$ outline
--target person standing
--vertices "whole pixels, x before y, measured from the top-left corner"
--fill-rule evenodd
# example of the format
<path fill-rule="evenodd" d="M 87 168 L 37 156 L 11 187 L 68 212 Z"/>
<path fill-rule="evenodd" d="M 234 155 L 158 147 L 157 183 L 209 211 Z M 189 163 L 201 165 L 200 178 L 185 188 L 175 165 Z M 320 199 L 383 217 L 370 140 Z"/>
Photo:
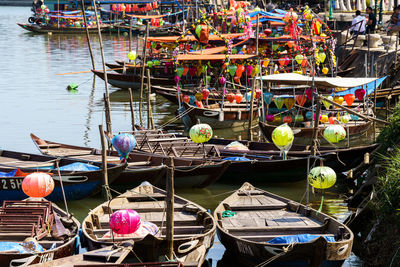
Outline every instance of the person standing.
<path fill-rule="evenodd" d="M 353 19 L 351 28 L 350 29 L 350 33 L 353 34 L 357 34 L 361 35 L 365 34 L 366 28 L 366 19 L 365 17 L 361 15 L 361 11 L 359 10 L 357 10 L 355 14 L 356 14 L 356 17 Z"/>
<path fill-rule="evenodd" d="M 376 26 L 376 24 L 377 20 L 375 15 L 371 7 L 367 7 L 366 11 L 368 15 L 368 19 L 366 31 L 367 33 L 372 34 L 374 33 Z"/>

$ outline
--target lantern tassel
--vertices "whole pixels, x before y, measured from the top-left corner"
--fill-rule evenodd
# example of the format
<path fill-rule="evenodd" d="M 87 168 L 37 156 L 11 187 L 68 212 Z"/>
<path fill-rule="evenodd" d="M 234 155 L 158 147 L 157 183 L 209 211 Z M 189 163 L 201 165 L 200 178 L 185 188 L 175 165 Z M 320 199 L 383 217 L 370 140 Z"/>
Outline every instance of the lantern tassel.
<path fill-rule="evenodd" d="M 318 210 L 317 211 L 317 216 L 322 210 L 324 198 L 324 195 L 322 195 L 321 200 L 320 206 Z"/>

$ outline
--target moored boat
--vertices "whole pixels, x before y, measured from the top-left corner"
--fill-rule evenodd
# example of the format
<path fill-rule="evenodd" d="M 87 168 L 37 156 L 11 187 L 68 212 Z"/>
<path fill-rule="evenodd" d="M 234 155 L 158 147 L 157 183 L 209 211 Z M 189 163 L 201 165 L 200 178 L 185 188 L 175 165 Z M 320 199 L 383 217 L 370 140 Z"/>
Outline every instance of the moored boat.
<path fill-rule="evenodd" d="M 214 212 L 214 217 L 217 221 L 218 236 L 221 242 L 234 258 L 247 266 L 254 266 L 258 264 L 276 263 L 287 264 L 296 264 L 296 266 L 309 266 L 316 267 L 325 264 L 332 266 L 340 266 L 350 256 L 353 242 L 353 234 L 348 227 L 329 216 L 301 204 L 256 188 L 249 183 L 245 183 L 240 189 L 221 202 Z"/>
<path fill-rule="evenodd" d="M 135 245 L 133 249 L 136 255 L 143 261 L 160 261 L 167 253 L 166 226 L 165 228 L 166 218 L 165 210 L 166 204 L 166 192 L 146 182 L 139 186 L 120 195 L 111 201 L 103 203 L 91 211 L 84 220 L 82 226 L 83 233 L 91 250 L 96 249 L 110 245 L 114 242 L 123 242 L 129 240 L 133 240 Z M 186 266 L 185 262 L 196 262 L 197 266 L 201 266 L 207 252 L 212 245 L 216 229 L 215 221 L 211 215 L 205 209 L 198 205 L 185 199 L 175 195 L 174 198 L 174 234 L 173 245 L 175 257 Z M 110 234 L 109 217 L 112 213 L 121 209 L 130 209 L 134 210 L 139 214 L 142 223 L 149 223 L 158 229 L 151 234 L 143 235 L 116 235 L 112 238 Z M 196 259 L 187 256 L 194 250 L 201 251 Z"/>
<path fill-rule="evenodd" d="M 84 27 L 80 28 L 70 27 L 59 27 L 48 25 L 42 25 L 27 23 L 17 23 L 20 27 L 31 32 L 38 33 L 44 33 L 65 34 L 83 34 L 87 31 Z M 88 27 L 89 32 L 96 33 L 98 31 L 97 27 Z M 108 28 L 108 26 L 106 25 L 102 25 L 100 30 L 104 30 Z"/>

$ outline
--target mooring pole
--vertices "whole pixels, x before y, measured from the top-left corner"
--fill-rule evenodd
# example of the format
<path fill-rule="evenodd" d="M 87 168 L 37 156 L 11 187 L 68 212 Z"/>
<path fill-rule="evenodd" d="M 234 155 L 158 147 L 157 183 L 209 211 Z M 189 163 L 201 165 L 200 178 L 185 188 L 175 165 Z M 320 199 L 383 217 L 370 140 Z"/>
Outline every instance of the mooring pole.
<path fill-rule="evenodd" d="M 130 102 L 130 109 L 131 117 L 132 131 L 135 132 L 135 120 L 134 115 L 133 98 L 132 90 L 131 88 L 127 89 L 129 90 Z"/>
<path fill-rule="evenodd" d="M 92 67 L 95 71 L 95 65 L 93 53 L 91 44 L 89 32 L 88 27 L 87 20 L 85 12 L 85 9 L 84 0 L 81 0 L 81 2 L 83 17 L 85 26 L 85 30 L 88 46 L 89 51 L 91 59 L 92 65 Z"/>
<path fill-rule="evenodd" d="M 151 80 L 150 69 L 147 69 L 147 90 L 148 88 L 147 95 L 147 104 L 148 122 L 148 129 L 154 129 L 154 124 L 152 112 L 151 101 Z"/>
<path fill-rule="evenodd" d="M 99 130 L 101 139 L 102 153 L 102 170 L 103 180 L 104 190 L 106 195 L 106 199 L 108 202 L 111 198 L 111 196 L 109 190 L 108 172 L 107 167 L 107 149 L 106 140 L 104 134 L 104 130 L 103 125 L 99 125 Z"/>
<path fill-rule="evenodd" d="M 169 260 L 173 260 L 173 254 L 174 249 L 173 245 L 174 239 L 174 161 L 173 157 L 170 157 L 170 166 L 168 169 L 167 182 L 166 180 L 167 185 L 166 190 L 167 188 L 166 205 L 166 214 L 167 218 L 166 227 L 167 249 L 167 255 Z"/>
<path fill-rule="evenodd" d="M 105 59 L 103 45 L 100 26 L 99 21 L 97 9 L 97 6 L 94 0 L 93 1 L 95 15 L 99 39 L 100 48 L 102 60 L 103 70 L 104 74 L 105 90 L 105 96 L 106 100 L 107 100 L 105 104 L 106 114 L 106 128 L 108 133 L 112 134 L 112 127 L 111 118 L 110 105 L 109 96 L 108 83 L 107 72 L 105 63 Z"/>
<path fill-rule="evenodd" d="M 143 91 L 145 74 L 145 70 L 147 53 L 147 40 L 149 33 L 149 24 L 150 23 L 146 22 L 146 28 L 145 39 L 143 47 L 142 67 L 141 78 L 140 100 L 139 109 L 140 126 L 144 127 L 143 126 L 142 112 L 143 98 Z"/>

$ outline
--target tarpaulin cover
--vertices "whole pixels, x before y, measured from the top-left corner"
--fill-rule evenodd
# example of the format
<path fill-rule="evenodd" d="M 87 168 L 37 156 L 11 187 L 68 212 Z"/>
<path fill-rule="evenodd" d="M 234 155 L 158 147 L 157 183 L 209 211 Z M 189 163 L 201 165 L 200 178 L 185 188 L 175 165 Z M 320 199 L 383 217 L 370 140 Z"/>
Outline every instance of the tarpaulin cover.
<path fill-rule="evenodd" d="M 310 242 L 315 239 L 320 237 L 320 235 L 304 234 L 300 234 L 296 235 L 293 235 L 278 237 L 272 239 L 267 243 L 274 244 L 281 244 L 300 243 L 305 243 Z M 322 236 L 329 242 L 335 242 L 335 240 L 333 236 Z"/>
<path fill-rule="evenodd" d="M 0 172 L 0 177 L 14 177 L 17 171 L 18 170 L 13 170 L 9 172 Z"/>
<path fill-rule="evenodd" d="M 362 86 L 356 86 L 358 87 L 351 88 L 347 90 L 342 91 L 334 94 L 336 95 L 334 96 L 343 96 L 347 94 L 355 94 L 355 91 L 358 89 L 362 89 Z M 373 81 L 365 85 L 364 88 L 368 93 L 369 95 L 375 92 L 375 81 Z M 378 88 L 381 84 L 386 78 L 388 76 L 383 76 L 385 77 L 382 77 L 377 80 L 376 81 L 376 87 Z"/>
<path fill-rule="evenodd" d="M 63 171 L 93 171 L 101 169 L 99 167 L 84 163 L 79 162 L 75 162 L 61 167 L 59 169 Z"/>
<path fill-rule="evenodd" d="M 251 161 L 250 159 L 243 157 L 228 157 L 223 159 L 224 160 L 239 161 Z"/>
<path fill-rule="evenodd" d="M 32 253 L 32 251 L 24 247 L 17 243 L 13 242 L 2 241 L 1 243 L 0 241 L 0 251 L 3 252 L 17 252 L 22 254 L 27 253 Z M 37 243 L 36 250 L 40 251 L 44 251 L 43 247 Z"/>

